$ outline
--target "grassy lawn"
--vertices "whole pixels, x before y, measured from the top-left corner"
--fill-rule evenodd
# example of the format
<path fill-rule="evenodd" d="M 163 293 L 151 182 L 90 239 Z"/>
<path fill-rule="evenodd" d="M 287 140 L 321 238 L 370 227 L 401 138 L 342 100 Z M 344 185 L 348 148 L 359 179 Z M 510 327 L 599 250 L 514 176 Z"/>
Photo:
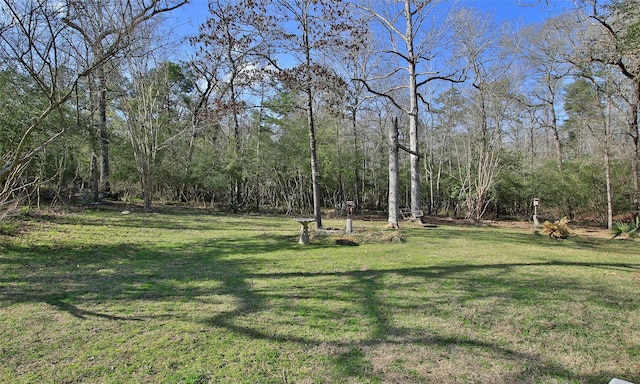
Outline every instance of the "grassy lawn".
<path fill-rule="evenodd" d="M 384 222 L 354 221 L 356 247 L 335 243 L 339 235 L 315 235 L 310 246 L 297 245 L 298 224 L 286 217 L 228 216 L 185 210 L 155 214 L 94 211 L 63 215 L 32 216 L 18 236 L 0 236 L 0 382 L 7 383 L 398 383 L 607 383 L 613 376 L 640 383 L 640 249 L 638 241 L 611 241 L 581 236 L 559 242 L 524 229 L 441 225 L 434 229 L 405 224 L 399 232 L 382 232 Z M 325 227 L 344 227 L 343 220 L 324 220 Z"/>

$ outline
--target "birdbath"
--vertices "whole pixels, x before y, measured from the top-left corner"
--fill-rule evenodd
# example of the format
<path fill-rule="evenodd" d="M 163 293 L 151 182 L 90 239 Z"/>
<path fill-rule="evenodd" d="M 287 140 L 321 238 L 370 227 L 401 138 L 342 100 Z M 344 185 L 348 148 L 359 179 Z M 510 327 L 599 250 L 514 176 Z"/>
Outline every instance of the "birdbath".
<path fill-rule="evenodd" d="M 309 245 L 310 243 L 308 228 L 309 224 L 315 221 L 315 219 L 311 218 L 295 218 L 294 220 L 301 224 L 302 228 L 301 227 L 300 237 L 298 243 L 304 245 Z"/>

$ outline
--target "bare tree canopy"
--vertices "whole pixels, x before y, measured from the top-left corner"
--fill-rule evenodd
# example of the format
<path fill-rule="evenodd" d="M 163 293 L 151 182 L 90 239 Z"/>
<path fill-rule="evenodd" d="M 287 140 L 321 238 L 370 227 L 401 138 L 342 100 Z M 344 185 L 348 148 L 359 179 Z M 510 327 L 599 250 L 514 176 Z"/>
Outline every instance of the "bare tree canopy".
<path fill-rule="evenodd" d="M 48 100 L 48 104 L 22 133 L 19 141 L 13 148 L 3 148 L 0 172 L 0 182 L 3 186 L 3 195 L 11 192 L 13 188 L 14 172 L 45 147 L 64 133 L 66 128 L 64 123 L 59 131 L 39 142 L 33 143 L 29 140 L 51 113 L 61 108 L 76 93 L 79 82 L 130 47 L 137 28 L 157 15 L 174 9 L 186 3 L 187 0 L 175 3 L 158 0 L 130 2 L 110 2 L 108 7 L 98 1 L 70 1 L 66 2 L 25 0 L 21 1 L 3 0 L 0 8 L 5 16 L 1 19 L 0 54 L 3 65 L 16 66 L 34 81 Z"/>
<path fill-rule="evenodd" d="M 533 199 L 543 197 L 544 205 L 557 216 L 582 216 L 607 226 L 619 215 L 640 210 L 638 113 L 640 86 L 638 51 L 639 10 L 638 0 L 556 2 L 534 1 L 516 10 L 528 13 L 521 22 L 507 23 L 502 7 L 494 16 L 483 3 L 465 1 L 455 4 L 435 0 L 347 1 L 216 0 L 186 4 L 186 0 L 46 1 L 0 0 L 0 155 L 1 207 L 9 207 L 8 202 L 94 201 L 140 197 L 148 210 L 152 201 L 173 201 L 232 210 L 270 211 L 313 216 L 318 227 L 332 206 L 340 214 L 346 206 L 387 212 L 390 226 L 398 226 L 398 213 L 446 215 L 479 221 L 486 217 L 528 218 Z M 166 50 L 166 38 L 157 38 L 157 31 L 170 24 L 180 31 L 171 38 L 190 33 L 187 56 L 179 45 Z M 589 99 L 577 97 L 575 85 L 586 79 L 593 89 Z M 185 15 L 203 21 L 202 25 L 181 19 Z"/>

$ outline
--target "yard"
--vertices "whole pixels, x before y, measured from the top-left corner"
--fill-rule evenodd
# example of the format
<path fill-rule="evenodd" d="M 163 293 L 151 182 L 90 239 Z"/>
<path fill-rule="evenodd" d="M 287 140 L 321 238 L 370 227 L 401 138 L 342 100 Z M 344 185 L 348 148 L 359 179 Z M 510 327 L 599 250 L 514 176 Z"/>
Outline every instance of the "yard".
<path fill-rule="evenodd" d="M 399 231 L 383 231 L 384 222 L 353 220 L 354 234 L 312 232 L 311 246 L 297 244 L 299 225 L 288 216 L 232 216 L 194 210 L 164 210 L 159 213 L 133 213 L 126 215 L 110 210 L 28 216 L 16 235 L 0 235 L 0 382 L 13 383 L 228 383 L 607 383 L 613 377 L 640 382 L 640 248 L 635 240 L 613 240 L 584 233 L 566 240 L 554 240 L 525 227 L 465 226 L 442 223 L 435 228 L 405 223 Z M 325 219 L 324 227 L 344 228 L 344 219 Z"/>

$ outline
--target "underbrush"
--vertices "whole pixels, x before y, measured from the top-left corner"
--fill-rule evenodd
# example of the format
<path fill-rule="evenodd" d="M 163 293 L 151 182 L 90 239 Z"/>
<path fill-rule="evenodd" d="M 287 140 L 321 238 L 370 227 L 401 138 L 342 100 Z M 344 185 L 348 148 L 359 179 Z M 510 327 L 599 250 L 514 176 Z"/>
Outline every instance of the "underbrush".
<path fill-rule="evenodd" d="M 640 217 L 636 217 L 633 221 L 629 222 L 621 222 L 619 221 L 615 222 L 612 228 L 613 238 L 619 238 L 617 237 L 626 238 L 634 238 L 640 235 Z"/>
<path fill-rule="evenodd" d="M 11 236 L 13 236 L 17 234 L 19 229 L 21 225 L 21 222 L 13 220 L 6 220 L 5 218 L 5 221 L 0 221 L 0 235 Z"/>

